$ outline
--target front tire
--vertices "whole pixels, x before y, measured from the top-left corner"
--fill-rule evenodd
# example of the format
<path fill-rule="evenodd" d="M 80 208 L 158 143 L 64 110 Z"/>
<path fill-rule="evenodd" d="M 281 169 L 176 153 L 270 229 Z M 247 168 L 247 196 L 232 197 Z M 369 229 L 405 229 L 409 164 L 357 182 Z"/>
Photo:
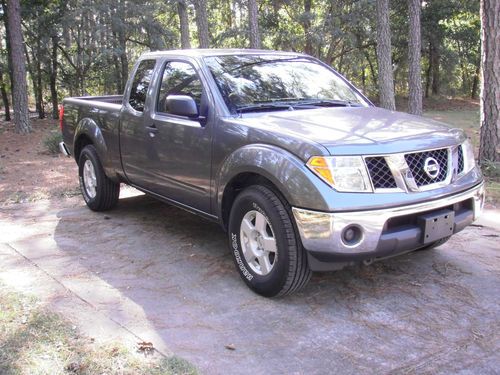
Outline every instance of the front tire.
<path fill-rule="evenodd" d="M 88 145 L 83 148 L 79 158 L 79 173 L 80 189 L 83 197 L 88 207 L 94 211 L 103 211 L 111 209 L 117 204 L 119 197 L 120 184 L 111 180 L 106 176 L 94 145 Z"/>
<path fill-rule="evenodd" d="M 287 203 L 281 201 L 273 191 L 263 186 L 255 185 L 246 189 L 237 196 L 231 209 L 229 221 L 229 243 L 237 269 L 245 283 L 255 292 L 266 297 L 280 296 L 293 293 L 306 285 L 312 275 L 307 262 L 307 257 L 292 221 L 290 211 Z"/>

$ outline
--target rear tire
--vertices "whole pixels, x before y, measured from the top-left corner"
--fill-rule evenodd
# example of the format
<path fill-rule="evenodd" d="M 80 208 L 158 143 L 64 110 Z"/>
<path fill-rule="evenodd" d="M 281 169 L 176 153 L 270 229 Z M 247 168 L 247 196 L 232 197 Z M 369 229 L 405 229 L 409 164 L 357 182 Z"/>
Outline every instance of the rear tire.
<path fill-rule="evenodd" d="M 119 198 L 120 184 L 113 181 L 108 178 L 105 173 L 94 146 L 88 145 L 83 148 L 79 158 L 79 173 L 80 189 L 87 206 L 94 211 L 103 211 L 108 210 L 116 206 Z"/>
<path fill-rule="evenodd" d="M 282 202 L 272 190 L 263 186 L 255 185 L 247 188 L 236 197 L 230 212 L 228 232 L 230 246 L 236 267 L 245 283 L 255 292 L 266 297 L 272 297 L 290 294 L 305 286 L 309 280 L 312 273 L 308 266 L 307 257 L 293 223 L 289 207 L 286 202 Z"/>

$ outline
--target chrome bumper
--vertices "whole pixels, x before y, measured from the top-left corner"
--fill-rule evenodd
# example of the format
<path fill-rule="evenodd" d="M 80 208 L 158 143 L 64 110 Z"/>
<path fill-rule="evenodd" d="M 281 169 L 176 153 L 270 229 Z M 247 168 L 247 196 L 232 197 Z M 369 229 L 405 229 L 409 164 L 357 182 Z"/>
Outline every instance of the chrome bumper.
<path fill-rule="evenodd" d="M 69 157 L 71 156 L 65 144 L 63 143 L 65 142 L 60 142 L 59 145 L 60 152 L 66 156 Z"/>
<path fill-rule="evenodd" d="M 400 237 L 393 233 L 391 238 L 392 242 L 380 239 L 384 234 L 384 229 L 387 221 L 392 218 L 440 209 L 472 198 L 472 211 L 458 223 L 455 223 L 455 233 L 478 218 L 482 210 L 484 201 L 484 182 L 468 190 L 448 197 L 416 204 L 385 209 L 365 211 L 324 213 L 297 208 L 292 209 L 302 241 L 304 248 L 310 252 L 325 254 L 329 253 L 344 256 L 344 259 L 354 258 L 361 253 L 367 256 L 377 256 L 382 247 L 389 252 L 387 247 L 397 243 L 398 251 L 412 250 L 422 246 L 417 244 L 420 239 L 421 233 L 418 229 L 402 231 Z M 352 224 L 361 230 L 360 241 L 354 245 L 346 244 L 341 235 L 344 229 Z"/>

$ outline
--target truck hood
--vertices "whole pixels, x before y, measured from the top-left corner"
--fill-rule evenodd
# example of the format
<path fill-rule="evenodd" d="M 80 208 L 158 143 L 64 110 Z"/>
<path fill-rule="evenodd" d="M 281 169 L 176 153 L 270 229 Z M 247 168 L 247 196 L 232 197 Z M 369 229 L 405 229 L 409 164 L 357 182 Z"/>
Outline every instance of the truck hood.
<path fill-rule="evenodd" d="M 278 133 L 287 134 L 296 138 L 308 139 L 324 146 L 330 154 L 340 155 L 375 154 L 382 154 L 412 151 L 445 147 L 458 144 L 466 139 L 462 130 L 452 128 L 440 122 L 421 117 L 374 107 L 337 107 L 316 109 L 274 112 L 266 114 L 246 114 L 238 121 L 248 126 L 270 130 Z"/>

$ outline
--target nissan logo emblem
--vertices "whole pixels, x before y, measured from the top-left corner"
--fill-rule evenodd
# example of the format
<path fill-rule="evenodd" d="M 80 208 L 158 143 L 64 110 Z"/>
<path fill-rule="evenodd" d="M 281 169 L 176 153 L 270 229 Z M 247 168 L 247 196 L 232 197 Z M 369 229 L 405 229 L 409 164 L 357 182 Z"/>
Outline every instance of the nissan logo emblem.
<path fill-rule="evenodd" d="M 435 179 L 439 174 L 440 170 L 440 166 L 436 159 L 432 157 L 427 157 L 424 162 L 424 166 L 423 169 L 428 176 L 433 179 Z"/>

